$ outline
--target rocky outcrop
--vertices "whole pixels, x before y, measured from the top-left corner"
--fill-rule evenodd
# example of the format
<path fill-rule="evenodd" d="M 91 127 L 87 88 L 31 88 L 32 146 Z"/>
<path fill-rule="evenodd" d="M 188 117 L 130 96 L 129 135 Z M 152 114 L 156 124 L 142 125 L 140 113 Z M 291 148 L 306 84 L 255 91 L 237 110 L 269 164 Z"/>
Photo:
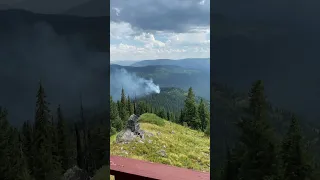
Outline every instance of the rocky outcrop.
<path fill-rule="evenodd" d="M 140 125 L 138 122 L 139 117 L 134 114 L 132 114 L 129 118 L 127 122 L 126 128 L 117 135 L 116 140 L 117 143 L 126 143 L 130 142 L 135 139 L 138 138 L 144 139 L 144 131 L 140 129 Z"/>

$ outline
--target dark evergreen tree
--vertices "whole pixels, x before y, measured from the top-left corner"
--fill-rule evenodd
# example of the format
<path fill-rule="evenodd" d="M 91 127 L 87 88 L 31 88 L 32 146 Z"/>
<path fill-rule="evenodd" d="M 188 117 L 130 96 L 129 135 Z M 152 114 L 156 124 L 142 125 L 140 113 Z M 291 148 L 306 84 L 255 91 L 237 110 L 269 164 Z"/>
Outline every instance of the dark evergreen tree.
<path fill-rule="evenodd" d="M 67 130 L 65 119 L 64 119 L 60 105 L 59 105 L 57 109 L 57 128 L 58 146 L 58 152 L 60 159 L 61 166 L 64 172 L 65 171 L 69 168 L 69 162 L 68 149 Z"/>
<path fill-rule="evenodd" d="M 51 116 L 51 126 L 50 126 L 52 137 L 52 156 L 54 164 L 54 169 L 58 171 L 61 171 L 61 164 L 60 160 L 61 158 L 59 154 L 59 139 L 57 129 L 57 125 L 54 120 L 53 116 Z"/>
<path fill-rule="evenodd" d="M 221 180 L 238 180 L 237 173 L 238 175 L 238 166 L 237 168 L 238 162 L 233 159 L 234 153 L 233 155 L 228 146 L 227 149 L 227 153 L 226 162 L 223 171 L 222 175 Z"/>
<path fill-rule="evenodd" d="M 9 146 L 11 150 L 9 153 L 10 164 L 9 175 L 6 179 L 11 180 L 9 179 L 16 180 L 29 180 L 33 179 L 28 168 L 25 156 L 24 155 L 23 150 L 22 139 L 20 135 L 18 130 L 12 128 L 11 135 L 9 139 L 9 143 L 10 142 Z"/>
<path fill-rule="evenodd" d="M 23 124 L 22 129 L 22 147 L 24 155 L 24 156 L 26 159 L 27 166 L 30 168 L 31 167 L 33 167 L 32 162 L 33 158 L 32 149 L 33 137 L 32 126 L 31 126 L 29 121 L 25 121 Z"/>
<path fill-rule="evenodd" d="M 126 122 L 128 120 L 129 114 L 128 116 L 127 106 L 127 102 L 124 90 L 122 87 L 121 95 L 120 106 L 119 111 L 120 109 L 119 113 L 120 117 L 123 122 Z"/>
<path fill-rule="evenodd" d="M 85 167 L 84 162 L 84 156 L 82 148 L 82 146 L 80 134 L 78 128 L 78 127 L 75 123 L 76 142 L 77 148 L 77 164 L 79 168 L 83 169 Z"/>
<path fill-rule="evenodd" d="M 166 119 L 166 114 L 164 108 L 161 108 L 157 115 L 162 118 L 165 119 Z"/>
<path fill-rule="evenodd" d="M 200 103 L 198 107 L 198 111 L 201 125 L 200 127 L 202 131 L 205 131 L 209 122 L 209 116 L 208 109 L 205 105 L 203 99 L 202 100 L 201 98 Z"/>
<path fill-rule="evenodd" d="M 306 157 L 305 148 L 302 143 L 302 138 L 298 122 L 295 116 L 292 116 L 292 121 L 286 136 L 283 141 L 282 146 L 282 154 L 281 152 L 283 162 L 284 178 L 286 180 L 305 180 L 311 177 L 312 173 L 312 169 L 310 164 L 307 160 Z"/>
<path fill-rule="evenodd" d="M 10 149 L 10 144 L 9 140 L 11 135 L 11 128 L 9 122 L 8 124 L 7 115 L 8 115 L 7 110 L 4 109 L 0 107 L 0 179 L 9 179 L 8 177 L 11 177 L 12 175 L 10 176 L 10 160 L 9 156 L 10 152 L 12 149 Z"/>
<path fill-rule="evenodd" d="M 92 151 L 92 157 L 94 168 L 97 169 L 101 168 L 103 165 L 107 164 L 109 152 L 108 149 L 109 147 L 105 145 L 109 143 L 108 138 L 110 138 L 107 131 L 107 126 L 101 126 L 94 129 L 90 135 L 91 143 L 90 142 L 90 147 Z"/>
<path fill-rule="evenodd" d="M 131 115 L 135 112 L 134 111 L 133 105 L 129 96 L 127 98 L 127 110 L 130 116 Z"/>
<path fill-rule="evenodd" d="M 192 88 L 190 87 L 188 91 L 188 93 L 187 97 L 185 101 L 184 112 L 184 122 L 186 122 L 191 128 L 196 129 L 200 129 L 200 123 L 197 106 L 196 107 L 195 95 L 193 92 Z"/>
<path fill-rule="evenodd" d="M 34 160 L 33 165 L 33 173 L 34 177 L 38 180 L 45 180 L 54 178 L 56 171 L 55 167 L 56 163 L 53 157 L 52 152 L 52 130 L 50 120 L 50 112 L 48 107 L 48 103 L 46 100 L 46 96 L 42 84 L 40 83 L 37 95 L 36 110 L 34 130 L 33 156 Z"/>
<path fill-rule="evenodd" d="M 183 124 L 184 121 L 185 123 L 184 111 L 185 110 L 181 109 L 179 119 L 179 123 L 182 124 Z"/>
<path fill-rule="evenodd" d="M 119 115 L 117 106 L 115 102 L 113 102 L 112 97 L 111 95 L 110 97 L 110 119 L 111 127 L 115 128 L 117 132 L 118 131 L 119 131 L 123 129 L 123 123 L 120 118 Z"/>
<path fill-rule="evenodd" d="M 241 132 L 240 139 L 241 147 L 244 148 L 243 152 L 246 152 L 240 157 L 242 160 L 239 177 L 241 179 L 249 180 L 268 179 L 277 179 L 279 175 L 279 164 L 277 158 L 276 145 L 273 138 L 273 134 L 268 124 L 267 119 L 267 105 L 264 93 L 264 89 L 262 81 L 256 81 L 253 85 L 251 91 L 249 95 L 250 100 L 249 107 L 245 109 L 246 115 L 240 119 L 242 120 L 237 124 L 240 128 Z"/>

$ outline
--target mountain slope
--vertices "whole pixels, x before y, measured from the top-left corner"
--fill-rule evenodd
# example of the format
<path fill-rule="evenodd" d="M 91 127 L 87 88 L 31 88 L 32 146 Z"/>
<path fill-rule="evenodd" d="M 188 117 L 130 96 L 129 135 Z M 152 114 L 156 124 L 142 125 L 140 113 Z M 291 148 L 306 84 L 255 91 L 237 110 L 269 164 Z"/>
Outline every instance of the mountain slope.
<path fill-rule="evenodd" d="M 209 171 L 210 167 L 210 137 L 205 136 L 203 132 L 196 131 L 185 127 L 162 119 L 153 114 L 144 114 L 139 117 L 141 122 L 140 127 L 147 132 L 154 134 L 150 137 L 145 137 L 144 143 L 136 141 L 126 144 L 116 144 L 115 139 L 116 135 L 111 137 L 110 146 L 110 151 L 112 155 L 117 155 L 154 162 L 203 171 Z M 162 126 L 149 123 L 149 121 L 155 121 L 164 121 L 164 125 Z M 164 156 L 159 155 L 159 151 L 162 151 L 166 152 Z"/>
<path fill-rule="evenodd" d="M 164 108 L 173 112 L 179 113 L 180 111 L 184 106 L 184 102 L 186 98 L 188 92 L 181 89 L 172 87 L 168 87 L 170 88 L 162 88 L 161 92 L 158 94 L 152 94 L 148 95 L 138 98 L 138 100 L 144 101 L 156 108 Z M 199 103 L 201 98 L 196 93 L 196 99 L 197 103 Z M 209 101 L 205 101 L 206 104 L 209 109 Z"/>

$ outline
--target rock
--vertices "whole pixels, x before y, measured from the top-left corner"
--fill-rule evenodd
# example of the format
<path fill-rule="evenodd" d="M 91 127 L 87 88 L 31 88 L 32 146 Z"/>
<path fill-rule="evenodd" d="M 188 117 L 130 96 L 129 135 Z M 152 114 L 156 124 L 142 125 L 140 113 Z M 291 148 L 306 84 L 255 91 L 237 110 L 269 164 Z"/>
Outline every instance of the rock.
<path fill-rule="evenodd" d="M 125 129 L 127 130 L 122 131 L 117 135 L 116 140 L 117 143 L 127 143 L 135 139 L 136 137 L 136 135 L 129 129 Z"/>
<path fill-rule="evenodd" d="M 140 129 L 140 124 L 138 123 L 138 119 L 139 117 L 133 114 L 129 117 L 127 124 L 126 129 L 122 131 L 117 135 L 116 140 L 117 143 L 124 143 L 126 144 L 132 141 L 136 138 L 139 137 L 140 139 L 144 139 L 144 135 L 145 133 L 144 131 Z"/>
<path fill-rule="evenodd" d="M 66 171 L 63 175 L 62 180 L 89 180 L 91 179 L 86 171 L 83 170 L 76 166 L 75 166 L 71 168 Z"/>
<path fill-rule="evenodd" d="M 149 132 L 145 132 L 145 136 L 150 137 L 154 136 L 154 134 Z"/>
<path fill-rule="evenodd" d="M 171 134 L 175 134 L 175 133 L 172 129 Z"/>
<path fill-rule="evenodd" d="M 148 140 L 148 143 L 152 143 L 152 140 Z"/>
<path fill-rule="evenodd" d="M 157 132 L 157 135 L 160 136 L 161 134 L 161 132 Z"/>
<path fill-rule="evenodd" d="M 124 150 L 121 152 L 124 153 L 126 155 L 130 154 L 126 151 Z"/>
<path fill-rule="evenodd" d="M 131 130 L 133 132 L 138 132 L 140 129 L 140 124 L 138 123 L 138 119 L 139 117 L 134 114 L 132 114 L 129 118 L 127 124 L 127 128 Z"/>
<path fill-rule="evenodd" d="M 162 157 L 166 157 L 167 155 L 165 150 L 161 149 L 162 150 L 158 151 L 158 155 L 159 153 Z"/>

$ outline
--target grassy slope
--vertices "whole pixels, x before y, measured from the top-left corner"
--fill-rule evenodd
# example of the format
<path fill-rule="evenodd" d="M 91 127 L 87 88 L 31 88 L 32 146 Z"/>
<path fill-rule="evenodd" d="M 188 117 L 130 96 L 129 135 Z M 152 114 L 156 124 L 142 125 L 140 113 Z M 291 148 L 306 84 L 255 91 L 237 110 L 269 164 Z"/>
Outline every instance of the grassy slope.
<path fill-rule="evenodd" d="M 210 168 L 210 138 L 205 136 L 203 132 L 199 132 L 171 122 L 162 119 L 153 114 L 147 114 L 140 115 L 141 128 L 146 131 L 155 134 L 151 137 L 146 137 L 144 143 L 134 142 L 127 144 L 119 144 L 115 143 L 115 135 L 110 138 L 110 149 L 111 155 L 117 155 L 126 157 L 171 165 L 186 168 L 209 172 Z M 167 157 L 160 156 L 157 152 L 162 149 L 166 151 Z M 165 123 L 157 123 L 158 125 L 153 123 L 157 121 L 162 121 Z M 147 142 L 152 139 L 151 143 Z M 158 135 L 159 131 L 161 135 Z"/>

